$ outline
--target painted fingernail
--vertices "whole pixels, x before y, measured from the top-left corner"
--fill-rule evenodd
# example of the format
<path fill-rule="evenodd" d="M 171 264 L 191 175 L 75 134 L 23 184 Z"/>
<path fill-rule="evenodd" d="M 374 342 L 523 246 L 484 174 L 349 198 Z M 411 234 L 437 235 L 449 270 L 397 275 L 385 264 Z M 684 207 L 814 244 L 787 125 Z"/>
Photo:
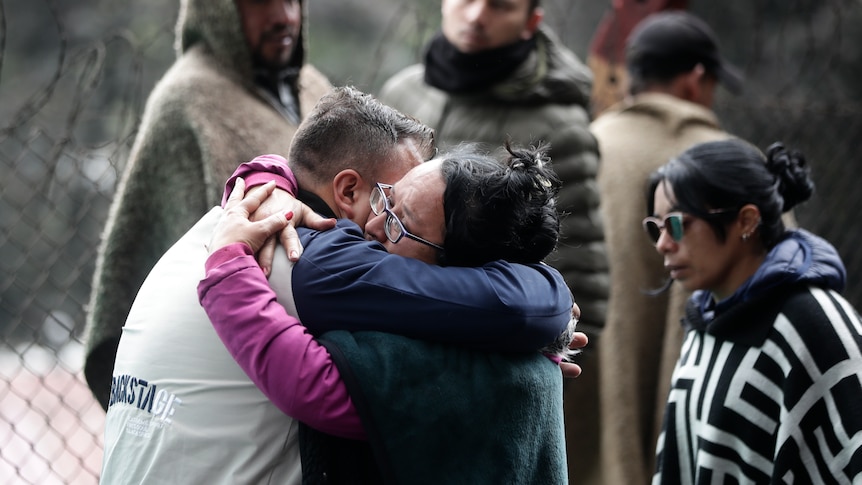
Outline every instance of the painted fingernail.
<path fill-rule="evenodd" d="M 293 211 L 289 211 L 284 214 L 285 217 L 288 221 L 291 220 L 294 215 Z"/>

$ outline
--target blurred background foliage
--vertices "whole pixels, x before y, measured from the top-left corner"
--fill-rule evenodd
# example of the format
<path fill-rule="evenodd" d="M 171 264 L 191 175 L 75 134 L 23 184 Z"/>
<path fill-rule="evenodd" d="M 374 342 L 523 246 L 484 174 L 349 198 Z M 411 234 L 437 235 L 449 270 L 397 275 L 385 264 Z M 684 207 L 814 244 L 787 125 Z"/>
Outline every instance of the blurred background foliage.
<path fill-rule="evenodd" d="M 175 58 L 173 31 L 178 9 L 178 0 L 0 0 L 0 256 L 0 482 L 60 483 L 96 483 L 101 455 L 101 411 L 82 386 L 80 345 L 84 315 L 101 230 L 149 91 Z M 803 151 L 809 160 L 818 189 L 813 200 L 798 210 L 799 224 L 835 242 L 849 270 L 847 298 L 858 307 L 862 306 L 862 255 L 855 242 L 862 238 L 860 177 L 862 157 L 855 146 L 862 133 L 862 0 L 691 0 L 688 8 L 711 24 L 721 40 L 725 56 L 745 71 L 746 91 L 739 97 L 719 91 L 716 110 L 726 129 L 764 148 L 777 139 Z M 424 44 L 439 26 L 439 0 L 308 0 L 309 59 L 336 84 L 352 84 L 373 94 L 397 70 L 420 59 Z M 611 9 L 611 0 L 543 0 L 547 22 L 581 59 L 586 60 L 591 39 L 601 19 Z M 75 382 L 46 392 L 50 369 L 63 369 Z M 26 376 L 36 376 L 36 384 L 23 387 L 16 382 Z M 61 427 L 53 419 L 61 411 L 70 415 Z M 71 384 L 80 387 L 83 398 L 72 400 Z M 41 468 L 23 467 L 21 462 L 40 463 Z M 44 364 L 39 365 L 30 357 L 36 353 Z M 21 424 L 33 416 L 32 428 Z M 44 445 L 49 437 L 60 445 Z"/>

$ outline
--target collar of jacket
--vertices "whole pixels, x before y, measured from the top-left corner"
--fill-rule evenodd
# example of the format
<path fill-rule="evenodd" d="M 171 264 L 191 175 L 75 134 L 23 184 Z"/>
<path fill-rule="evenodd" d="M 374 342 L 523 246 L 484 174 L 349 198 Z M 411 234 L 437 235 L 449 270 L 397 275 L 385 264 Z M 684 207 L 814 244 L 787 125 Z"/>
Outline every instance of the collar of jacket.
<path fill-rule="evenodd" d="M 686 309 L 686 319 L 689 326 L 738 341 L 742 338 L 754 338 L 749 343 L 757 343 L 765 337 L 783 303 L 790 295 L 812 286 L 842 292 L 846 279 L 846 271 L 835 248 L 825 240 L 805 230 L 796 229 L 787 231 L 783 239 L 770 250 L 760 268 L 728 298 L 715 303 L 712 293 L 702 290 L 694 292 Z M 757 329 L 762 324 L 767 328 Z"/>
<path fill-rule="evenodd" d="M 425 83 L 449 93 L 472 93 L 485 90 L 509 76 L 530 54 L 535 48 L 535 36 L 527 40 L 521 40 L 509 45 L 476 53 L 466 54 L 459 51 L 442 33 L 438 33 L 429 43 L 425 55 Z"/>
<path fill-rule="evenodd" d="M 543 26 L 538 29 L 535 36 L 537 46 L 531 53 L 506 80 L 492 87 L 493 97 L 513 103 L 533 104 L 538 103 L 573 104 L 585 107 L 589 106 L 593 79 L 591 71 L 571 50 L 564 46 L 552 30 Z"/>
<path fill-rule="evenodd" d="M 579 60 L 575 54 L 565 47 L 549 28 L 541 26 L 534 37 L 534 45 L 527 54 L 507 75 L 497 77 L 497 82 L 482 90 L 460 93 L 450 91 L 437 87 L 453 97 L 467 101 L 488 102 L 502 102 L 515 105 L 560 104 L 564 105 L 573 104 L 586 108 L 589 104 L 592 86 L 592 73 L 584 63 Z M 425 74 L 427 84 L 434 86 L 427 81 L 429 67 L 426 55 Z"/>
<path fill-rule="evenodd" d="M 704 106 L 684 100 L 669 94 L 656 92 L 647 92 L 634 96 L 630 96 L 611 107 L 603 113 L 601 117 L 612 116 L 617 113 L 624 114 L 631 114 L 647 116 L 655 120 L 659 120 L 667 127 L 669 132 L 678 133 L 683 132 L 687 127 L 695 125 L 703 125 L 720 130 L 720 123 L 714 112 Z"/>
<path fill-rule="evenodd" d="M 752 347 L 758 347 L 765 341 L 772 329 L 775 319 L 781 311 L 786 301 L 796 294 L 805 291 L 807 287 L 804 283 L 773 290 L 763 294 L 757 299 L 740 303 L 716 316 L 714 310 L 703 307 L 704 301 L 700 298 L 693 297 L 687 302 L 683 322 L 685 328 L 712 335 L 720 339 Z"/>
<path fill-rule="evenodd" d="M 299 68 L 293 67 L 288 67 L 278 71 L 258 67 L 254 71 L 254 81 L 264 99 L 268 102 L 283 116 L 292 123 L 298 125 L 301 121 L 301 117 L 296 87 L 299 75 Z"/>
<path fill-rule="evenodd" d="M 325 217 L 333 218 L 337 218 L 335 213 L 321 197 L 314 193 L 300 188 L 297 191 L 297 199 L 304 203 L 317 213 Z"/>

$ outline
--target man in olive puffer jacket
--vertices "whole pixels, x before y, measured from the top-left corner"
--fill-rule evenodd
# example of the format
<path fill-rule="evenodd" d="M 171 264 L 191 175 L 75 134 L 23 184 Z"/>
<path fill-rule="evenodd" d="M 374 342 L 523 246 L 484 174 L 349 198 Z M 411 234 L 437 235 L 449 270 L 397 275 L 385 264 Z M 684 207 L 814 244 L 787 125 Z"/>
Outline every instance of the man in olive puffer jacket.
<path fill-rule="evenodd" d="M 522 145 L 549 143 L 553 166 L 563 183 L 558 199 L 558 208 L 563 214 L 559 247 L 546 261 L 562 273 L 582 311 L 579 329 L 589 335 L 590 343 L 578 362 L 585 369 L 578 381 L 566 382 L 565 403 L 570 483 L 602 483 L 596 475 L 599 443 L 597 391 L 598 371 L 595 350 L 606 313 L 609 279 L 596 179 L 599 163 L 597 143 L 589 131 L 588 106 L 592 81 L 590 70 L 542 24 L 543 12 L 537 0 L 511 0 L 504 2 L 481 0 L 442 0 L 442 31 L 428 43 L 423 63 L 407 67 L 386 82 L 380 93 L 380 100 L 434 128 L 438 144 L 443 149 L 462 142 L 482 143 L 490 147 L 499 147 L 507 137 Z"/>

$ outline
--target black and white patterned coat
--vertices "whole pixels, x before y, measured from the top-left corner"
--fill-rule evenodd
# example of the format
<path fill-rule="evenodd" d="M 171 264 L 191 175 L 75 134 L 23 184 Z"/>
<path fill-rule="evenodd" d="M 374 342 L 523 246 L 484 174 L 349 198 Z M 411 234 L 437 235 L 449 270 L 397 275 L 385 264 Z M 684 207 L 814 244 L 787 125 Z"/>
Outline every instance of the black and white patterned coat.
<path fill-rule="evenodd" d="M 711 295 L 696 292 L 689 302 L 684 322 L 687 332 L 667 403 L 664 426 L 658 442 L 657 469 L 653 484 L 764 483 L 859 483 L 862 478 L 862 323 L 856 310 L 839 295 L 845 272 L 836 252 L 827 242 L 803 231 L 792 231 L 790 237 L 773 250 L 759 273 L 728 301 L 710 309 Z"/>

